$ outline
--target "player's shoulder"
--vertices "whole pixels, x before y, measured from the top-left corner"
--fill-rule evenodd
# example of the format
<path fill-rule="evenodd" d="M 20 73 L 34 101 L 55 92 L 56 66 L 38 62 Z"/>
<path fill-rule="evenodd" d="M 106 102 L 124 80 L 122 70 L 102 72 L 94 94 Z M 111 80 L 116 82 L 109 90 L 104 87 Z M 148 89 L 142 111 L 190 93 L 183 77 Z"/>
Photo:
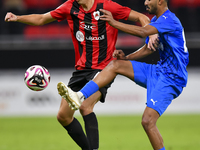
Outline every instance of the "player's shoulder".
<path fill-rule="evenodd" d="M 174 25 L 174 27 L 181 29 L 182 27 L 182 25 L 179 19 L 175 14 L 176 13 L 174 13 L 169 10 L 168 11 L 166 14 L 166 16 L 165 15 L 164 13 L 163 15 L 163 19 L 166 19 L 164 18 L 167 17 L 167 21 L 172 25 Z"/>
<path fill-rule="evenodd" d="M 178 22 L 177 21 L 179 20 L 174 13 L 173 13 L 169 10 L 168 10 L 160 16 L 156 21 L 161 22 L 167 24 L 172 24 L 170 25 L 174 24 L 177 24 Z"/>
<path fill-rule="evenodd" d="M 63 3 L 59 6 L 55 10 L 59 9 L 59 10 L 66 11 L 66 10 L 69 10 L 68 8 L 70 8 L 73 5 L 74 1 L 76 1 L 76 0 L 68 0 Z M 66 9 L 67 8 L 67 9 Z"/>
<path fill-rule="evenodd" d="M 114 0 L 96 0 L 98 4 L 99 3 L 103 3 L 104 7 L 104 9 L 111 11 L 115 8 L 116 8 L 120 5 L 118 3 L 113 1 Z"/>
<path fill-rule="evenodd" d="M 171 21 L 175 21 L 179 20 L 175 14 L 169 10 L 168 10 L 163 14 L 162 13 L 161 18 L 164 20 Z"/>

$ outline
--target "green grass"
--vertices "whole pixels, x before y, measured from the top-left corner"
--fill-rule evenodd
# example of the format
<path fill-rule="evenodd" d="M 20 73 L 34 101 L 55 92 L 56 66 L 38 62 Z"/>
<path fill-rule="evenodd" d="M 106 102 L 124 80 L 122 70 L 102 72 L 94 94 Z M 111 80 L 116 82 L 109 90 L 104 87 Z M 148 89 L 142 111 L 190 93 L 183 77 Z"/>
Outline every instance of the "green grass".
<path fill-rule="evenodd" d="M 64 129 L 60 125 L 57 121 L 55 117 L 13 117 L 15 118 L 7 117 L 0 117 L 0 150 L 81 150 L 72 140 Z M 141 116 L 98 116 L 99 123 L 100 139 L 100 150 L 152 150 L 151 146 L 147 137 L 141 125 Z M 200 148 L 200 115 L 163 115 L 159 120 L 157 125 L 164 139 L 166 150 L 195 150 Z M 79 121 L 83 124 L 83 121 L 81 117 L 77 117 Z"/>

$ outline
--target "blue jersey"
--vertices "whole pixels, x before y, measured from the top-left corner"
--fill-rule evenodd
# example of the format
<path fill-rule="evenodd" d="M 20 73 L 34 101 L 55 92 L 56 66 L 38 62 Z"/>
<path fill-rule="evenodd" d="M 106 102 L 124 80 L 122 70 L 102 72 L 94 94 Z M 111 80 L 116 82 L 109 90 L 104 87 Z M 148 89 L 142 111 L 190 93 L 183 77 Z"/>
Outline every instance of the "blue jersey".
<path fill-rule="evenodd" d="M 175 14 L 168 10 L 158 18 L 155 15 L 152 19 L 150 25 L 155 27 L 158 31 L 160 43 L 158 50 L 159 50 L 160 58 L 160 62 L 159 60 L 156 66 L 157 66 L 157 71 L 158 71 L 162 72 L 165 76 L 171 78 L 178 85 L 185 87 L 187 83 L 188 74 L 186 68 L 187 65 L 189 61 L 189 54 L 186 45 L 185 37 L 183 28 L 180 21 L 179 20 L 175 15 Z M 145 42 L 148 43 L 149 39 L 148 37 Z"/>

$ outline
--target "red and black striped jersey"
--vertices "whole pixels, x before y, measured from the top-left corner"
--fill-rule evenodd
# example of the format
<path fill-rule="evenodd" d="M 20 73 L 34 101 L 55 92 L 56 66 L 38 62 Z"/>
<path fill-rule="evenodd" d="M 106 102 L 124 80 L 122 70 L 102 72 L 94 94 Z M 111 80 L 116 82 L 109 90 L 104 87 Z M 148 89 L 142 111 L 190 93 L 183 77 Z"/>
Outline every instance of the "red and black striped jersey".
<path fill-rule="evenodd" d="M 77 70 L 90 69 L 102 69 L 113 59 L 112 54 L 115 49 L 115 46 L 117 38 L 118 30 L 109 25 L 108 23 L 99 19 L 100 15 L 103 13 L 98 10 L 103 9 L 108 10 L 113 14 L 114 19 L 118 20 L 120 19 L 127 20 L 129 16 L 131 9 L 127 7 L 122 6 L 110 0 L 95 0 L 93 6 L 89 11 L 85 11 L 82 7 L 76 0 L 68 0 L 56 9 L 50 12 L 53 18 L 57 19 L 59 22 L 65 19 L 67 19 L 71 31 L 72 39 L 75 51 L 75 67 Z"/>

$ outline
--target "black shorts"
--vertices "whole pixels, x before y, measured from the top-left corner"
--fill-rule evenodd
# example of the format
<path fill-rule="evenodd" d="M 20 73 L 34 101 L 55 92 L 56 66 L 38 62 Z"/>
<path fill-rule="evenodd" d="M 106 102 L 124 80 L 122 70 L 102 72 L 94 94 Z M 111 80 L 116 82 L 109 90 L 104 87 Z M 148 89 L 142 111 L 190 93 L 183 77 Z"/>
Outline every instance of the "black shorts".
<path fill-rule="evenodd" d="M 72 73 L 72 76 L 69 81 L 68 85 L 72 90 L 76 92 L 81 90 L 84 85 L 88 82 L 93 79 L 98 72 L 101 72 L 101 70 L 94 70 L 88 69 L 86 70 L 76 70 L 76 71 Z M 100 100 L 103 104 L 105 102 L 105 98 L 107 93 L 107 89 L 110 87 L 113 82 L 113 81 L 104 87 L 98 90 L 101 92 L 102 96 Z"/>

